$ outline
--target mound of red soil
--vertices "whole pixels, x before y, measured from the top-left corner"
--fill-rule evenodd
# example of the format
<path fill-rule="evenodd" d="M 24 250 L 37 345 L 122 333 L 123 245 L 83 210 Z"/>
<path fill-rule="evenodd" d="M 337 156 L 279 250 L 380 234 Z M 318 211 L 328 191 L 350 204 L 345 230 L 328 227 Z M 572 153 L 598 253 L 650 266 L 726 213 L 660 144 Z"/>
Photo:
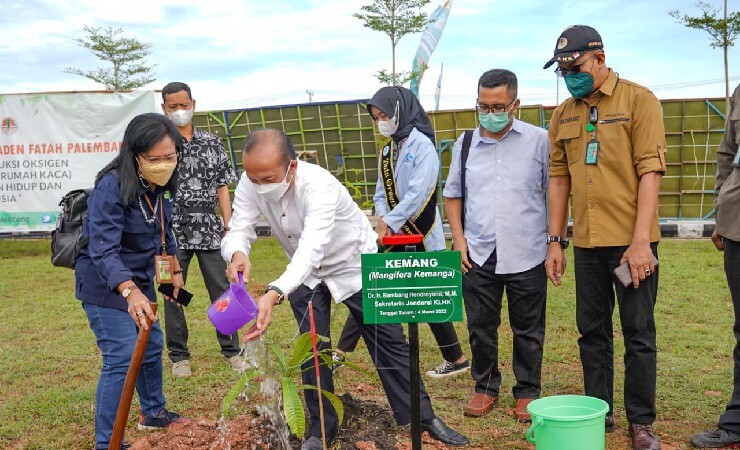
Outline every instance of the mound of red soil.
<path fill-rule="evenodd" d="M 133 441 L 131 450 L 275 450 L 278 446 L 273 432 L 263 419 L 247 415 L 240 415 L 227 423 L 225 428 L 219 426 L 216 422 L 202 419 L 172 425 L 166 432 L 152 434 Z M 344 394 L 341 398 L 344 405 L 345 416 L 337 438 L 331 448 L 337 450 L 395 450 L 397 426 L 387 406 L 380 405 L 372 401 L 356 399 L 349 394 Z M 300 440 L 291 438 L 291 447 L 296 450 L 300 449 Z"/>
<path fill-rule="evenodd" d="M 272 432 L 264 423 L 262 419 L 256 419 L 250 416 L 241 415 L 228 422 L 224 430 L 215 421 L 199 420 L 174 424 L 163 433 L 155 433 L 136 440 L 132 444 L 132 450 L 257 450 L 271 450 L 276 448 L 273 444 Z"/>

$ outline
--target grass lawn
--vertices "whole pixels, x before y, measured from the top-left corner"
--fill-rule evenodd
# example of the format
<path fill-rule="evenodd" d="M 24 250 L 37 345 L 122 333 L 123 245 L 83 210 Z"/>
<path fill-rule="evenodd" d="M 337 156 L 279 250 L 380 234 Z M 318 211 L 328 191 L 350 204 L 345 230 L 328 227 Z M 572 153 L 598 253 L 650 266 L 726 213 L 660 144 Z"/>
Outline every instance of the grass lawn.
<path fill-rule="evenodd" d="M 0 240 L 0 407 L 0 449 L 91 449 L 94 443 L 93 422 L 94 396 L 101 358 L 79 302 L 74 297 L 73 271 L 51 267 L 47 240 Z M 661 281 L 656 312 L 659 351 L 656 431 L 662 439 L 664 449 L 688 449 L 691 432 L 713 427 L 732 391 L 733 311 L 723 272 L 722 257 L 708 240 L 667 240 L 660 244 Z M 188 287 L 196 296 L 187 310 L 194 377 L 175 380 L 170 376 L 170 360 L 165 356 L 164 386 L 169 408 L 191 417 L 218 418 L 222 398 L 238 377 L 223 361 L 213 329 L 206 317 L 207 295 L 197 264 L 192 265 Z M 504 377 L 499 408 L 482 418 L 463 417 L 462 408 L 472 391 L 473 383 L 467 374 L 451 379 L 425 381 L 438 415 L 471 438 L 476 447 L 491 449 L 534 449 L 522 439 L 528 426 L 516 423 L 506 412 L 512 406 L 511 333 L 505 316 L 500 330 L 501 362 Z M 543 395 L 582 393 L 582 376 L 577 344 L 572 266 L 568 268 L 564 286 L 549 291 L 547 332 L 543 376 Z M 274 281 L 288 261 L 275 240 L 262 238 L 254 245 L 252 287 Z M 616 327 L 615 432 L 607 435 L 607 449 L 630 449 L 622 400 L 623 374 L 621 335 Z M 337 372 L 337 390 L 384 401 L 379 382 L 361 373 L 344 368 Z M 298 331 L 288 303 L 276 309 L 269 338 L 289 348 Z M 420 331 L 422 345 L 421 364 L 424 371 L 438 364 L 441 359 L 428 326 L 422 325 Z M 337 338 L 346 315 L 346 307 L 335 307 L 331 333 Z M 366 367 L 373 367 L 362 343 L 351 359 Z M 466 355 L 470 355 L 465 324 L 459 323 L 456 328 L 464 343 Z M 136 399 L 129 424 L 133 425 L 139 413 Z M 129 426 L 126 438 L 133 439 L 140 435 Z"/>

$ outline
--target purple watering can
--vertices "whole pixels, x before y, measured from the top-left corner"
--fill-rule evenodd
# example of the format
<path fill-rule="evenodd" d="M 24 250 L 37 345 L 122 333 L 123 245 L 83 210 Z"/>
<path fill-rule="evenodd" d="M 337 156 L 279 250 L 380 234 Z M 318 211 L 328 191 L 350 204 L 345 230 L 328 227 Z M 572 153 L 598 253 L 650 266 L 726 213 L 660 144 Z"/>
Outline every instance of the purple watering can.
<path fill-rule="evenodd" d="M 210 320 L 218 331 L 225 335 L 230 335 L 236 332 L 246 324 L 257 317 L 258 313 L 256 304 L 247 291 L 243 280 L 243 276 L 241 272 L 238 273 L 239 282 L 231 283 L 230 288 L 221 295 L 208 309 L 207 313 Z"/>

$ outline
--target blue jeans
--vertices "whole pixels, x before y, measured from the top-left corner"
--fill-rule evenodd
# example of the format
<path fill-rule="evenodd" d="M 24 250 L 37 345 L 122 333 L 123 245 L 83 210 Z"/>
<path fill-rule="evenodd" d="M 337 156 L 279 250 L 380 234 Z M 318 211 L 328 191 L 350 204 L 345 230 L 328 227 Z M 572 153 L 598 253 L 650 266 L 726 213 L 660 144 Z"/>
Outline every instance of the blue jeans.
<path fill-rule="evenodd" d="M 102 371 L 98 382 L 95 401 L 95 449 L 108 449 L 110 439 L 125 379 L 138 335 L 138 330 L 128 313 L 117 309 L 83 303 L 83 308 L 88 318 L 90 326 L 96 337 L 97 343 L 103 355 Z M 162 359 L 163 337 L 160 325 L 158 321 L 152 326 L 145 354 L 136 384 L 143 416 L 154 417 L 166 406 L 162 388 Z"/>

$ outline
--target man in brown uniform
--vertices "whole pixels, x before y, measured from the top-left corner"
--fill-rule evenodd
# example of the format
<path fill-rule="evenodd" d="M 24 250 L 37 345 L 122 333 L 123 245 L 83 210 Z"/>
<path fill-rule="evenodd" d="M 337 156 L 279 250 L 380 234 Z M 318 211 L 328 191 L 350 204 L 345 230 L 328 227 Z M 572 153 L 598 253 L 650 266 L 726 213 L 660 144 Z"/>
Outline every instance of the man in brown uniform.
<path fill-rule="evenodd" d="M 577 324 L 580 333 L 579 344 L 586 394 L 606 401 L 609 405 L 606 427 L 613 430 L 613 329 L 612 318 L 616 297 L 619 307 L 625 347 L 624 401 L 633 448 L 637 450 L 658 450 L 660 444 L 652 429 L 655 415 L 656 369 L 656 332 L 653 312 L 658 288 L 658 268 L 654 261 L 660 236 L 657 211 L 660 181 L 665 169 L 665 138 L 661 104 L 648 89 L 623 79 L 606 66 L 602 40 L 597 31 L 583 24 L 568 27 L 560 36 L 552 58 L 543 68 L 556 63 L 572 96 L 554 111 L 550 124 L 549 236 L 546 269 L 548 277 L 556 286 L 560 285 L 565 266 L 564 252 L 561 243 L 565 238 L 568 198 L 572 191 Z M 612 271 L 625 261 L 629 264 L 632 282 L 626 287 L 614 279 Z"/>
<path fill-rule="evenodd" d="M 717 151 L 718 170 L 716 177 L 716 202 L 717 208 L 716 229 L 711 238 L 718 250 L 724 251 L 724 266 L 734 308 L 735 316 L 734 331 L 737 342 L 733 353 L 734 361 L 734 388 L 732 397 L 724 412 L 719 418 L 717 430 L 698 432 L 691 437 L 692 444 L 700 448 L 718 448 L 740 446 L 740 150 L 740 86 L 738 86 L 732 95 L 730 112 L 726 124 L 724 137 Z"/>

